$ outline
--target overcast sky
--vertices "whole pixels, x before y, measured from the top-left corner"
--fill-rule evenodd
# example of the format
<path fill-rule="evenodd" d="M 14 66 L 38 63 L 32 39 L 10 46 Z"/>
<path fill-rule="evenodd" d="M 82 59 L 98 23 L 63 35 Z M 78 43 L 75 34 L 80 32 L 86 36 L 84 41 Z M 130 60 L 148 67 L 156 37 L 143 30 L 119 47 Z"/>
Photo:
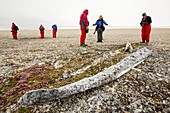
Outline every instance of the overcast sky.
<path fill-rule="evenodd" d="M 21 29 L 37 29 L 41 23 L 47 28 L 50 28 L 53 23 L 55 23 L 59 26 L 79 26 L 79 18 L 84 9 L 88 9 L 89 13 L 88 17 L 91 25 L 97 20 L 99 15 L 103 15 L 104 19 L 109 25 L 110 26 L 139 26 L 139 23 L 141 19 L 141 15 L 144 11 L 145 12 L 150 16 L 152 17 L 153 22 L 152 26 L 170 26 L 170 0 L 0 0 L 0 30 L 3 29 L 9 29 L 11 25 L 11 22 L 15 22 L 20 28 Z"/>

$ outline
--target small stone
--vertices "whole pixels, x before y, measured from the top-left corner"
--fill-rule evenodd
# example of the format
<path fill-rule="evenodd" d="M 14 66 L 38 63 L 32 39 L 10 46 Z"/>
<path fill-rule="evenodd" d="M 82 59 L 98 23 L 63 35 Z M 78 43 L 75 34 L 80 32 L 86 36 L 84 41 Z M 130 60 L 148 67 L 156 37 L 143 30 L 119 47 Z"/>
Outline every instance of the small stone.
<path fill-rule="evenodd" d="M 86 51 L 82 52 L 82 55 L 84 55 L 88 53 L 89 52 Z"/>
<path fill-rule="evenodd" d="M 134 110 L 134 113 L 141 113 L 143 111 L 141 109 L 138 109 Z"/>
<path fill-rule="evenodd" d="M 162 100 L 164 101 L 161 103 L 166 104 L 166 100 Z"/>
<path fill-rule="evenodd" d="M 8 109 L 7 108 L 6 113 L 11 113 L 11 111 L 12 110 Z"/>
<path fill-rule="evenodd" d="M 161 77 L 162 75 L 158 73 L 157 72 L 157 76 Z"/>
<path fill-rule="evenodd" d="M 98 100 L 97 105 L 101 106 L 99 105 L 102 105 L 101 101 L 99 101 Z"/>
<path fill-rule="evenodd" d="M 143 109 L 143 106 L 141 105 L 138 107 L 141 109 Z"/>
<path fill-rule="evenodd" d="M 161 78 L 159 78 L 158 81 L 163 81 L 163 79 Z"/>
<path fill-rule="evenodd" d="M 141 69 L 133 68 L 131 69 L 139 72 L 141 72 Z"/>
<path fill-rule="evenodd" d="M 61 63 L 63 62 L 60 60 L 58 61 L 54 64 L 55 69 L 61 68 L 63 65 Z"/>
<path fill-rule="evenodd" d="M 109 88 L 109 91 L 113 92 L 111 93 L 114 94 L 115 90 L 114 88 Z"/>
<path fill-rule="evenodd" d="M 146 86 L 146 89 L 149 89 L 149 86 Z"/>
<path fill-rule="evenodd" d="M 45 63 L 38 63 L 39 66 L 45 65 Z"/>

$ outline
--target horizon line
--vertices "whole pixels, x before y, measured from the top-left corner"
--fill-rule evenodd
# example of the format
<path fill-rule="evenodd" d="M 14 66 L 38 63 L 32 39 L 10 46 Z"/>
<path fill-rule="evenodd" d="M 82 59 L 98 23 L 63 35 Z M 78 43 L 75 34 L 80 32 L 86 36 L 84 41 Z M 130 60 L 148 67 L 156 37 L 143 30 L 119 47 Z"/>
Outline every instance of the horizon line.
<path fill-rule="evenodd" d="M 128 29 L 133 29 L 142 28 L 139 26 L 106 26 L 107 29 L 125 29 L 130 28 Z M 78 26 L 58 26 L 59 29 L 80 29 L 80 27 Z M 152 26 L 152 28 L 170 28 L 170 26 Z M 30 28 L 26 29 L 28 28 L 24 28 L 19 30 L 38 30 L 38 27 L 37 29 L 35 28 Z M 95 26 L 91 26 L 88 28 L 92 29 L 95 29 Z M 10 29 L 0 29 L 0 31 L 4 30 L 2 31 L 7 30 L 12 30 Z M 46 30 L 51 30 L 51 28 L 46 28 Z"/>

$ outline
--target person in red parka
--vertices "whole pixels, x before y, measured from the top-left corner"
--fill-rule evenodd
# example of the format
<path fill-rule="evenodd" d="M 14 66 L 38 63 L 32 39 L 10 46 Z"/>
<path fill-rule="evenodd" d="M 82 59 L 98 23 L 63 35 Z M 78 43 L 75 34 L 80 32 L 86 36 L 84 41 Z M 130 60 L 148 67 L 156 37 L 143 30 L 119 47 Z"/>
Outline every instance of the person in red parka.
<path fill-rule="evenodd" d="M 142 14 L 143 17 L 140 23 L 140 24 L 142 27 L 142 37 L 141 35 L 142 39 L 142 42 L 140 43 L 146 43 L 144 42 L 149 43 L 150 39 L 151 26 L 152 20 L 150 16 L 146 16 L 148 15 L 145 13 Z"/>
<path fill-rule="evenodd" d="M 17 31 L 20 29 L 14 24 L 16 23 L 12 23 L 12 28 L 11 26 L 12 31 L 11 29 L 13 39 L 17 40 Z"/>
<path fill-rule="evenodd" d="M 88 17 L 87 19 L 88 11 L 87 9 L 85 10 L 84 11 L 81 15 L 80 18 L 80 23 L 79 21 L 81 32 L 80 41 L 80 45 L 86 47 L 84 46 L 88 46 L 85 44 L 86 34 L 87 32 L 88 34 L 89 27 L 88 29 L 89 24 Z"/>
<path fill-rule="evenodd" d="M 39 30 L 40 30 L 41 38 L 44 39 L 44 33 L 45 27 L 44 29 L 43 25 L 40 25 Z"/>

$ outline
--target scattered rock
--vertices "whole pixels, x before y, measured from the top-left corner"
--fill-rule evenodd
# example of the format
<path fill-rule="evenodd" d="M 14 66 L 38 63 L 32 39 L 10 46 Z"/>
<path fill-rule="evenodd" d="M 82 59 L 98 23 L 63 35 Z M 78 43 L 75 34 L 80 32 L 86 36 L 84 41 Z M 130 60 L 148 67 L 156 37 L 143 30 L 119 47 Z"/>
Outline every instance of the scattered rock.
<path fill-rule="evenodd" d="M 64 61 L 58 60 L 54 65 L 55 69 L 61 68 L 63 66 L 62 63 Z"/>

